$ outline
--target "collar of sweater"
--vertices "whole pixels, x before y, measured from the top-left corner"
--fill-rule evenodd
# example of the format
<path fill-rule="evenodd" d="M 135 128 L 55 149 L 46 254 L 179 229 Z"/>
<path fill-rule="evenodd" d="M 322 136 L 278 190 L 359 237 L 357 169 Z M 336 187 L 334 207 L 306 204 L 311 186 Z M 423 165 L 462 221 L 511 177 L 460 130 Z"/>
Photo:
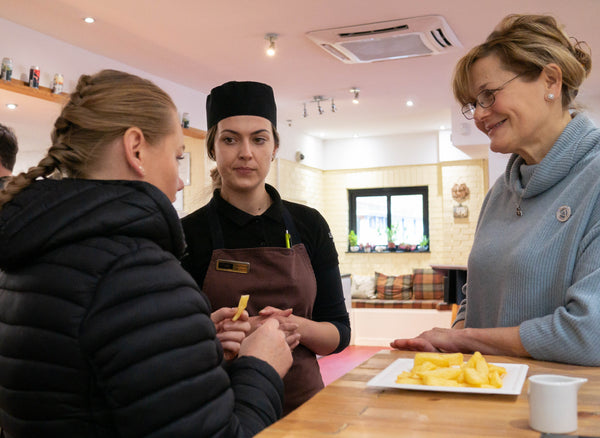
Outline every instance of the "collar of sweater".
<path fill-rule="evenodd" d="M 583 157 L 597 146 L 600 141 L 600 132 L 587 117 L 581 114 L 576 114 L 559 137 L 551 149 L 541 162 L 535 165 L 535 170 L 525 187 L 521 183 L 520 167 L 526 162 L 519 155 L 513 154 L 506 167 L 505 180 L 507 187 L 518 196 L 526 199 L 539 195 L 561 181 Z"/>

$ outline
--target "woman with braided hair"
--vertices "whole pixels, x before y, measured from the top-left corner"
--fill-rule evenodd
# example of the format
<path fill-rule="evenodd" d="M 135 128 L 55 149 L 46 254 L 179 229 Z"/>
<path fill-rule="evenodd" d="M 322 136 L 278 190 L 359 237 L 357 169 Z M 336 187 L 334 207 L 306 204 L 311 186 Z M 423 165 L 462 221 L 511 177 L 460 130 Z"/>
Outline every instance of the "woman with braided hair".
<path fill-rule="evenodd" d="M 0 429 L 5 437 L 250 437 L 280 417 L 282 409 L 283 377 L 293 361 L 286 337 L 275 318 L 267 321 L 254 334 L 244 337 L 249 330 L 248 313 L 232 323 L 235 309 L 223 308 L 211 313 L 209 301 L 178 262 L 185 249 L 182 229 L 171 203 L 182 186 L 177 169 L 185 145 L 175 106 L 167 94 L 151 82 L 123 72 L 104 70 L 92 76 L 83 75 L 55 124 L 50 149 L 38 165 L 12 178 L 0 195 Z M 223 349 L 219 340 L 239 357 L 223 366 Z"/>
<path fill-rule="evenodd" d="M 584 114 L 577 110 L 573 101 L 582 83 L 591 71 L 591 57 L 583 44 L 569 38 L 553 17 L 537 15 L 512 15 L 505 17 L 484 43 L 472 49 L 457 64 L 454 79 L 454 93 L 467 120 L 473 119 L 478 129 L 488 135 L 492 151 L 511 155 L 504 175 L 497 180 L 484 200 L 468 264 L 468 277 L 464 290 L 466 297 L 462 303 L 452 329 L 432 329 L 413 339 L 397 339 L 392 344 L 394 348 L 432 351 L 467 352 L 532 357 L 536 359 L 600 367 L 600 192 L 600 131 Z"/>

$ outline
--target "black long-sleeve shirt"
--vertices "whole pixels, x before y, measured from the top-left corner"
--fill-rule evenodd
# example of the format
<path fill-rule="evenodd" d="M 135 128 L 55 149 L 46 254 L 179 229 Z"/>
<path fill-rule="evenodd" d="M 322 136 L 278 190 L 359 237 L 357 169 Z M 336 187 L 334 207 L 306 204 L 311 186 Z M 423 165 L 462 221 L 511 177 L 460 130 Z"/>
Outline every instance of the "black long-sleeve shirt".
<path fill-rule="evenodd" d="M 256 216 L 245 213 L 222 199 L 218 189 L 214 192 L 219 218 L 223 233 L 226 249 L 266 247 L 286 247 L 285 234 L 285 227 L 282 210 L 283 206 L 290 212 L 302 241 L 306 248 L 315 274 L 317 285 L 317 292 L 313 308 L 312 320 L 322 322 L 330 322 L 339 330 L 340 342 L 335 352 L 342 351 L 350 342 L 350 323 L 344 300 L 338 263 L 338 256 L 328 224 L 317 210 L 303 205 L 282 200 L 275 188 L 266 184 L 267 191 L 271 197 L 273 203 L 263 214 Z M 194 278 L 198 284 L 202 287 L 211 258 L 214 247 L 209 230 L 208 205 L 181 219 L 188 246 L 187 253 L 182 262 L 184 267 Z"/>

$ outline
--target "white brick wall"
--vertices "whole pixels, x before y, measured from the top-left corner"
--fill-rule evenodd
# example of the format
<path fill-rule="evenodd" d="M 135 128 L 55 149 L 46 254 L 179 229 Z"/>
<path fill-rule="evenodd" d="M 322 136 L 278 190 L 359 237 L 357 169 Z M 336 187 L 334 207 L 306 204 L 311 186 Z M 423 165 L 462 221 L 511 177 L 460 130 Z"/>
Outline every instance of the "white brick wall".
<path fill-rule="evenodd" d="M 427 165 L 399 166 L 371 169 L 323 171 L 281 159 L 279 165 L 279 189 L 283 198 L 315 207 L 324 215 L 332 231 L 340 259 L 340 269 L 342 273 L 351 273 L 357 275 L 371 275 L 376 271 L 388 274 L 411 273 L 413 268 L 422 268 L 434 264 L 465 265 L 471 248 L 479 210 L 487 189 L 487 160 L 468 160 Z M 347 189 L 423 185 L 429 186 L 430 253 L 347 253 L 348 217 L 348 198 Z M 471 192 L 470 199 L 463 204 L 469 207 L 469 218 L 455 220 L 453 213 L 454 202 L 451 196 L 451 187 L 458 182 L 467 184 Z M 271 183 L 276 185 L 277 177 L 273 168 L 270 177 Z"/>

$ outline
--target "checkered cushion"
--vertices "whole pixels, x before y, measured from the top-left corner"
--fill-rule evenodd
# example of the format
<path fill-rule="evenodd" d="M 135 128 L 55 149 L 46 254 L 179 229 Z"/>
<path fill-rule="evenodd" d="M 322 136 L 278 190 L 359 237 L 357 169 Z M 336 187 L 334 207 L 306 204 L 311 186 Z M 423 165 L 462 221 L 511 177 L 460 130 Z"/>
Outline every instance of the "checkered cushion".
<path fill-rule="evenodd" d="M 375 272 L 376 284 L 376 299 L 393 300 L 410 300 L 412 296 L 412 275 L 408 274 L 409 275 L 390 276 Z"/>
<path fill-rule="evenodd" d="M 444 300 L 444 276 L 432 269 L 413 269 L 413 299 L 418 300 Z"/>

